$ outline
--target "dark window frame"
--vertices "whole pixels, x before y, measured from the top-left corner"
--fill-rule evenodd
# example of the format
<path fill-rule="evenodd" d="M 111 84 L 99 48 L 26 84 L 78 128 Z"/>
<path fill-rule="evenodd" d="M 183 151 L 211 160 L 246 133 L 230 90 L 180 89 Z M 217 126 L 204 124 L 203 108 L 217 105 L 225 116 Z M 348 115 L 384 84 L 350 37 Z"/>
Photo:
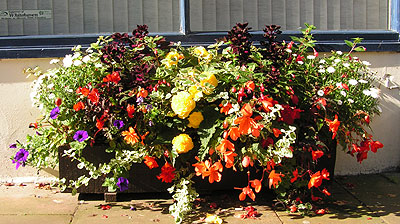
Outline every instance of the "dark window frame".
<path fill-rule="evenodd" d="M 0 37 L 0 59 L 11 58 L 41 58 L 62 57 L 71 52 L 71 48 L 77 45 L 81 45 L 84 48 L 95 42 L 100 35 L 106 36 L 112 33 L 105 34 L 90 34 L 68 35 L 43 35 L 21 36 L 10 36 Z M 400 0 L 391 0 L 390 17 L 390 30 L 355 30 L 321 31 L 317 30 L 312 32 L 317 41 L 316 45 L 316 49 L 321 52 L 328 52 L 332 50 L 337 50 L 346 51 L 348 48 L 344 41 L 352 38 L 359 37 L 364 39 L 362 45 L 366 47 L 368 52 L 400 52 L 400 42 L 399 38 L 400 24 Z M 183 46 L 208 45 L 225 36 L 227 32 L 190 32 L 189 4 L 189 0 L 180 0 L 180 11 L 181 15 L 180 28 L 180 32 L 162 33 L 153 33 L 150 35 L 164 35 L 168 41 L 180 41 Z M 279 36 L 278 40 L 291 40 L 290 36 L 301 36 L 301 31 L 285 31 Z M 264 38 L 262 31 L 252 31 L 253 39 L 256 43 Z"/>

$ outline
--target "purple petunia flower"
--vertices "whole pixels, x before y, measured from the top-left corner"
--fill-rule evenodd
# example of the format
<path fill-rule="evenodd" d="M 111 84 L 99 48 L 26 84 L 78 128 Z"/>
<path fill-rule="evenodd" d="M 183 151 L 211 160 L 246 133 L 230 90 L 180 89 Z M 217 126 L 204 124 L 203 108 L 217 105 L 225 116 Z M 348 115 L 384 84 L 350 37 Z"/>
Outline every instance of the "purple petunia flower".
<path fill-rule="evenodd" d="M 148 123 L 150 127 L 153 126 L 153 122 L 150 120 Z"/>
<path fill-rule="evenodd" d="M 124 122 L 121 120 L 115 120 L 113 123 L 113 125 L 119 129 L 120 129 L 124 126 Z"/>
<path fill-rule="evenodd" d="M 50 118 L 52 119 L 56 119 L 58 116 L 60 112 L 60 111 L 59 107 L 55 107 L 55 109 L 54 107 L 50 113 Z"/>
<path fill-rule="evenodd" d="M 147 104 L 146 109 L 149 111 L 153 109 L 153 106 L 151 104 Z"/>
<path fill-rule="evenodd" d="M 144 101 L 144 98 L 142 97 L 138 97 L 136 101 L 137 103 L 137 105 L 141 105 Z"/>
<path fill-rule="evenodd" d="M 128 190 L 129 186 L 129 180 L 123 177 L 119 177 L 118 180 L 117 185 L 120 189 L 121 192 L 127 190 Z"/>
<path fill-rule="evenodd" d="M 12 162 L 15 163 L 16 163 L 16 169 L 18 169 L 20 165 L 25 166 L 25 163 L 29 154 L 29 152 L 24 149 L 20 149 L 16 154 Z"/>
<path fill-rule="evenodd" d="M 10 144 L 9 147 L 10 148 L 17 148 L 17 147 L 16 143 L 12 143 L 14 144 Z"/>
<path fill-rule="evenodd" d="M 75 140 L 81 142 L 85 141 L 88 137 L 88 133 L 87 132 L 83 130 L 80 130 L 76 132 L 73 138 Z"/>

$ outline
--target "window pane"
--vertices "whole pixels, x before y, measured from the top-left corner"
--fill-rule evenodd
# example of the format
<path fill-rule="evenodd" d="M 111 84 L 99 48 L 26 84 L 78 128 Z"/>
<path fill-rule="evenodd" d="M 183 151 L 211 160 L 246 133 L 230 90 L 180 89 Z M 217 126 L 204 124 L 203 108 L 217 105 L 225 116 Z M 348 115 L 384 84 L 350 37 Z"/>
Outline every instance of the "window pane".
<path fill-rule="evenodd" d="M 300 27 L 304 27 L 304 23 L 314 24 L 320 30 L 358 30 L 372 29 L 388 30 L 388 12 L 389 8 L 388 0 L 190 0 L 190 23 L 192 31 L 224 31 L 228 30 L 234 25 L 239 22 L 249 22 L 249 25 L 255 30 L 262 30 L 265 25 L 274 24 L 281 25 L 283 30 L 296 30 Z"/>
<path fill-rule="evenodd" d="M 0 36 L 21 35 L 41 35 L 64 34 L 88 34 L 118 32 L 130 32 L 135 28 L 137 24 L 148 24 L 150 32 L 171 32 L 179 30 L 179 0 L 0 0 Z M 33 17 L 27 14 L 33 14 L 39 15 L 40 11 L 48 13 L 47 17 L 43 16 Z M 21 12 L 16 10 L 31 10 Z"/>

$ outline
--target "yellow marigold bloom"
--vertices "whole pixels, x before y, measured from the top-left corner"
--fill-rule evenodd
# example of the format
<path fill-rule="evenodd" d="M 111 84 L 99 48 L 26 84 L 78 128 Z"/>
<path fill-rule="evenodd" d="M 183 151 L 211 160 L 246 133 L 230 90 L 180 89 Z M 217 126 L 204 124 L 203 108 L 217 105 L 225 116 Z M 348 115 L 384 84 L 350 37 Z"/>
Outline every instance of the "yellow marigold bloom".
<path fill-rule="evenodd" d="M 223 222 L 223 220 L 216 215 L 207 214 L 207 216 L 205 220 L 206 223 L 209 224 L 222 224 Z"/>
<path fill-rule="evenodd" d="M 139 142 L 139 138 L 140 139 L 138 135 L 135 131 L 134 128 L 130 127 L 129 126 L 129 131 L 124 131 L 122 132 L 122 136 L 126 137 L 123 139 L 129 144 L 133 145 L 138 142 Z"/>
<path fill-rule="evenodd" d="M 178 92 L 174 97 L 173 95 L 171 105 L 173 112 L 178 115 L 179 118 L 184 119 L 189 116 L 189 115 L 194 108 L 195 108 L 196 104 L 192 97 L 190 93 L 184 91 L 180 91 L 182 92 Z"/>
<path fill-rule="evenodd" d="M 200 100 L 200 99 L 203 95 L 201 91 L 198 90 L 198 86 L 194 85 L 190 87 L 189 90 L 188 90 L 193 99 L 196 101 Z"/>
<path fill-rule="evenodd" d="M 166 57 L 162 62 L 167 68 L 169 68 L 174 65 L 177 65 L 179 60 L 182 59 L 183 59 L 183 55 L 179 54 L 178 52 L 172 51 L 168 53 Z"/>
<path fill-rule="evenodd" d="M 190 136 L 186 134 L 181 134 L 177 136 L 172 140 L 173 148 L 174 149 L 176 150 L 178 154 L 185 153 L 191 150 L 194 146 L 193 142 Z"/>
<path fill-rule="evenodd" d="M 197 57 L 202 58 L 206 60 L 210 60 L 212 56 L 209 53 L 204 47 L 200 46 L 195 48 L 194 48 L 193 52 Z"/>
<path fill-rule="evenodd" d="M 201 85 L 203 88 L 203 92 L 208 95 L 212 93 L 213 89 L 216 87 L 218 86 L 218 81 L 215 76 L 216 75 L 207 72 L 208 76 L 205 79 L 201 80 Z M 214 88 L 212 88 L 209 87 L 205 84 L 207 83 L 211 84 Z"/>
<path fill-rule="evenodd" d="M 204 118 L 201 112 L 194 112 L 189 116 L 188 120 L 189 122 L 188 127 L 197 128 L 199 128 L 199 126 L 204 119 Z"/>

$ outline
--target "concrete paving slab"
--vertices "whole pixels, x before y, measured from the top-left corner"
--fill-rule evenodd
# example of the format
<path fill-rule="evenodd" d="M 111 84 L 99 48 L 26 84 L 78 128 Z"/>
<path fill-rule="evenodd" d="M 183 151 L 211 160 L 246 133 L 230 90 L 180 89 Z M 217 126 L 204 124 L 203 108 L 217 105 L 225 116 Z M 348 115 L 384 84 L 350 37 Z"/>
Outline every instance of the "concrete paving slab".
<path fill-rule="evenodd" d="M 20 224 L 24 223 L 31 224 L 69 224 L 71 220 L 72 216 L 70 215 L 0 215 L 0 224 Z"/>
<path fill-rule="evenodd" d="M 387 174 L 377 174 L 353 176 L 349 176 L 341 179 L 341 182 L 356 198 L 365 203 L 366 206 L 373 211 L 375 216 L 379 217 L 388 223 L 400 223 L 400 174 L 389 173 Z"/>
<path fill-rule="evenodd" d="M 6 186 L 4 185 L 0 186 L 0 198 L 1 204 L 7 206 L 0 206 L 0 215 L 22 215 L 33 214 L 42 215 L 46 214 L 50 215 L 54 214 L 65 215 L 72 215 L 77 207 L 77 196 L 71 196 L 71 194 L 66 194 L 60 193 L 57 189 L 53 188 L 49 190 L 40 189 L 36 188 L 34 184 L 29 184 L 26 186 Z"/>

